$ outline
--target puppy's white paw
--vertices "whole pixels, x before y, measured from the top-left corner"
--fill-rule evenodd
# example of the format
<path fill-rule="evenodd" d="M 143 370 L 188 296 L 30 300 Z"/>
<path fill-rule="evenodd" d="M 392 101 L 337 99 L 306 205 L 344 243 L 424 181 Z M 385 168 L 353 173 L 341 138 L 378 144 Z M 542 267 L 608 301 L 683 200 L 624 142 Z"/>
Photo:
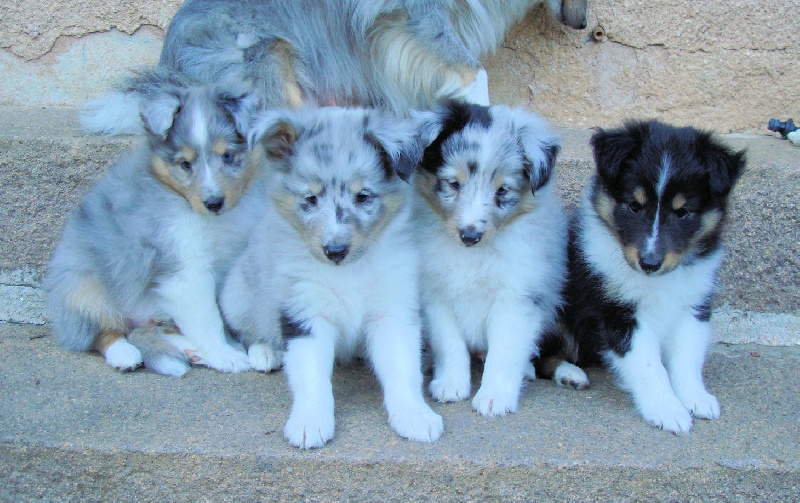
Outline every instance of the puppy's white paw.
<path fill-rule="evenodd" d="M 659 428 L 676 434 L 689 432 L 692 426 L 692 417 L 688 410 L 676 399 L 665 400 L 658 402 L 653 401 L 645 407 L 640 407 L 640 411 L 647 422 Z"/>
<path fill-rule="evenodd" d="M 487 416 L 504 416 L 509 413 L 514 413 L 518 411 L 519 388 L 514 390 L 498 389 L 490 389 L 485 386 L 481 386 L 472 401 L 472 405 L 475 410 L 482 415 Z"/>
<path fill-rule="evenodd" d="M 268 372 L 280 368 L 282 364 L 283 352 L 276 350 L 269 346 L 264 344 L 252 344 L 248 350 L 248 355 L 251 368 L 257 371 L 264 372 Z"/>
<path fill-rule="evenodd" d="M 469 398 L 471 391 L 471 384 L 468 376 L 465 378 L 459 379 L 453 376 L 445 376 L 431 380 L 429 386 L 429 390 L 432 398 L 440 402 L 452 402 L 461 401 Z"/>
<path fill-rule="evenodd" d="M 443 421 L 440 415 L 436 414 L 427 404 L 423 403 L 416 406 L 408 407 L 401 411 L 396 411 L 390 416 L 389 421 L 391 427 L 401 437 L 416 441 L 429 443 L 438 439 L 441 435 L 443 431 Z"/>
<path fill-rule="evenodd" d="M 718 419 L 720 415 L 720 407 L 717 398 L 703 390 L 693 394 L 678 397 L 683 404 L 694 417 L 705 419 Z"/>
<path fill-rule="evenodd" d="M 291 445 L 303 449 L 307 449 L 320 448 L 333 438 L 335 426 L 333 414 L 327 414 L 316 410 L 312 411 L 298 412 L 293 409 L 284 428 L 284 435 Z"/>
<path fill-rule="evenodd" d="M 222 344 L 215 346 L 200 346 L 192 354 L 192 362 L 201 365 L 217 370 L 224 373 L 238 373 L 250 370 L 250 361 L 247 354 L 232 347 L 226 344 Z"/>
<path fill-rule="evenodd" d="M 586 389 L 590 383 L 587 374 L 580 368 L 573 364 L 566 362 L 562 362 L 557 368 L 554 374 L 553 379 L 554 384 L 565 387 L 569 387 L 578 390 Z"/>
<path fill-rule="evenodd" d="M 105 359 L 107 364 L 122 371 L 126 371 L 135 369 L 143 364 L 143 358 L 140 350 L 125 340 L 121 338 L 112 343 L 107 349 L 105 353 Z"/>
<path fill-rule="evenodd" d="M 537 379 L 536 371 L 532 363 L 528 362 L 523 371 L 523 376 L 525 380 L 533 382 Z"/>
<path fill-rule="evenodd" d="M 185 359 L 182 359 L 168 355 L 157 355 L 157 356 L 148 361 L 146 366 L 155 372 L 160 374 L 175 377 L 181 377 L 190 369 L 189 365 Z"/>

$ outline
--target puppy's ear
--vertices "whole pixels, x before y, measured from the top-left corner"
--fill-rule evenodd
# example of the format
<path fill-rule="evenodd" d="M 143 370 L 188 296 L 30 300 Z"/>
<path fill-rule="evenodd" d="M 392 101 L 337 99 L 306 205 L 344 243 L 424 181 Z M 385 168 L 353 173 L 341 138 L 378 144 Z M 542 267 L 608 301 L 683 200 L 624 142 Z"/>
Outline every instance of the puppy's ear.
<path fill-rule="evenodd" d="M 746 150 L 736 152 L 717 140 L 709 133 L 702 132 L 698 136 L 695 143 L 695 153 L 707 167 L 709 174 L 709 185 L 714 196 L 723 198 L 728 196 L 744 170 L 746 163 Z"/>
<path fill-rule="evenodd" d="M 149 99 L 140 106 L 140 112 L 141 118 L 147 132 L 160 140 L 166 140 L 169 130 L 172 128 L 176 114 L 180 111 L 181 105 L 180 92 L 176 89 L 172 90 L 165 90 L 158 93 L 151 99 Z"/>
<path fill-rule="evenodd" d="M 590 141 L 593 148 L 595 163 L 598 175 L 609 185 L 613 185 L 621 169 L 622 163 L 641 145 L 649 130 L 648 122 L 628 122 L 623 128 L 608 130 L 597 128 Z"/>
<path fill-rule="evenodd" d="M 473 112 L 478 111 L 485 124 L 491 120 L 486 112 L 487 108 L 468 104 L 454 100 L 442 102 L 433 112 L 412 112 L 412 118 L 415 122 L 416 126 L 421 157 L 419 165 L 423 170 L 435 174 L 444 163 L 444 155 L 442 146 L 447 139 L 464 129 L 470 121 Z"/>
<path fill-rule="evenodd" d="M 531 189 L 534 194 L 549 182 L 555 167 L 556 159 L 560 149 L 558 139 L 550 133 L 547 124 L 537 116 L 520 109 L 511 110 L 514 135 L 521 150 L 524 165 L 531 184 Z"/>
<path fill-rule="evenodd" d="M 418 138 L 415 134 L 413 121 L 385 116 L 375 111 L 367 111 L 363 118 L 364 139 L 377 150 L 387 179 L 395 174 L 404 181 L 408 182 L 419 164 L 421 153 Z"/>
<path fill-rule="evenodd" d="M 251 120 L 258 109 L 259 101 L 249 84 L 241 82 L 220 84 L 215 90 L 217 105 L 228 113 L 232 120 L 238 133 L 244 138 L 247 134 Z"/>
<path fill-rule="evenodd" d="M 258 142 L 262 144 L 269 159 L 274 160 L 284 160 L 292 154 L 299 133 L 287 111 L 273 110 L 257 114 L 249 127 L 247 136 L 248 146 L 252 149 Z"/>

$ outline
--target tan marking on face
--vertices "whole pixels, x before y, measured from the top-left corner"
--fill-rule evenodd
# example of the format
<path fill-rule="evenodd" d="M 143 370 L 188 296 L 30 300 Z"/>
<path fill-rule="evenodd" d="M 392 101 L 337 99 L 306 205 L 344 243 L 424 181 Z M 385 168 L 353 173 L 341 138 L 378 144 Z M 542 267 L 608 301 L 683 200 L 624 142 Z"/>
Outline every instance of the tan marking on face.
<path fill-rule="evenodd" d="M 311 181 L 309 184 L 309 190 L 311 194 L 316 195 L 320 194 L 323 190 L 323 186 L 320 182 L 316 181 Z"/>
<path fill-rule="evenodd" d="M 718 210 L 714 209 L 704 213 L 701 217 L 700 227 L 693 237 L 692 240 L 692 246 L 694 246 L 707 236 L 716 230 L 722 221 L 722 213 Z"/>
<path fill-rule="evenodd" d="M 601 189 L 596 193 L 594 204 L 595 210 L 600 217 L 610 229 L 615 230 L 616 228 L 616 224 L 613 214 L 616 203 L 615 201 L 611 196 Z"/>
<path fill-rule="evenodd" d="M 262 168 L 263 156 L 263 152 L 259 149 L 248 155 L 243 172 L 239 173 L 237 177 L 223 177 L 220 182 L 223 186 L 223 191 L 225 199 L 224 208 L 225 212 L 235 207 L 246 192 L 255 178 Z"/>
<path fill-rule="evenodd" d="M 665 255 L 662 265 L 658 272 L 661 274 L 665 274 L 675 269 L 679 265 L 683 255 L 677 252 L 669 251 Z"/>
<path fill-rule="evenodd" d="M 109 297 L 106 289 L 99 281 L 87 276 L 80 276 L 72 286 L 65 299 L 66 306 L 71 310 L 93 321 L 103 330 L 110 330 L 124 332 L 126 326 L 120 313 L 115 309 L 112 301 Z"/>
<path fill-rule="evenodd" d="M 361 192 L 364 188 L 364 186 L 362 182 L 358 180 L 351 182 L 349 189 L 350 188 L 351 194 L 357 194 Z"/>
<path fill-rule="evenodd" d="M 627 245 L 623 247 L 623 254 L 626 261 L 633 270 L 641 271 L 639 264 L 639 252 L 635 245 Z"/>
<path fill-rule="evenodd" d="M 195 161 L 197 157 L 197 153 L 193 148 L 188 146 L 184 146 L 181 151 L 182 158 L 191 163 Z"/>
<path fill-rule="evenodd" d="M 217 138 L 213 143 L 212 148 L 212 152 L 218 156 L 223 156 L 228 149 L 228 145 L 226 141 L 221 138 Z"/>
<path fill-rule="evenodd" d="M 673 210 L 677 210 L 682 208 L 686 203 L 687 201 L 686 197 L 681 194 L 677 194 L 673 199 L 672 202 L 672 206 Z"/>
<path fill-rule="evenodd" d="M 436 176 L 426 171 L 420 171 L 414 175 L 414 183 L 417 191 L 423 198 L 429 208 L 443 221 L 447 218 L 443 209 L 440 205 L 439 199 L 436 192 L 436 188 L 437 180 Z"/>
<path fill-rule="evenodd" d="M 637 187 L 634 191 L 633 194 L 635 199 L 639 204 L 643 206 L 647 203 L 647 199 L 645 190 L 641 187 Z"/>
<path fill-rule="evenodd" d="M 151 171 L 156 178 L 163 184 L 175 192 L 189 202 L 194 211 L 202 215 L 208 214 L 208 210 L 205 207 L 199 194 L 200 190 L 199 183 L 187 175 L 183 174 L 181 168 L 166 162 L 158 156 L 153 156 L 151 163 Z"/>

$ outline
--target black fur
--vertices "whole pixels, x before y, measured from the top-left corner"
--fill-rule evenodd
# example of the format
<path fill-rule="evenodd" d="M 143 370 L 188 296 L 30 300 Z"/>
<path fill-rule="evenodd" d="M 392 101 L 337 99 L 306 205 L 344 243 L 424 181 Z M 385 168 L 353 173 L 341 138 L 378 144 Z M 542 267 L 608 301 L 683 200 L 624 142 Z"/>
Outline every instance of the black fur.
<path fill-rule="evenodd" d="M 448 101 L 439 112 L 444 117 L 441 122 L 442 126 L 437 136 L 425 149 L 422 156 L 421 168 L 435 175 L 444 163 L 442 146 L 450 137 L 464 129 L 468 124 L 475 124 L 488 129 L 492 122 L 488 107 L 455 101 Z"/>

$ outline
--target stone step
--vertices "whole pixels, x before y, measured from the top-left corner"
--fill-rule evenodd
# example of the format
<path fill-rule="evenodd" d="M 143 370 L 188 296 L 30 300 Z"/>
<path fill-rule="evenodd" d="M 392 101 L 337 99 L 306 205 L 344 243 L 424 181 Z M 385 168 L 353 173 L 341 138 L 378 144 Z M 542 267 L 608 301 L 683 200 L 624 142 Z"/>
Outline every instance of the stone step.
<path fill-rule="evenodd" d="M 117 373 L 96 354 L 64 352 L 54 344 L 47 326 L 0 324 L 0 501 L 58 500 L 123 501 L 387 500 L 396 501 L 460 500 L 597 501 L 613 500 L 674 501 L 797 501 L 800 494 L 800 435 L 798 431 L 800 347 L 714 344 L 704 372 L 708 389 L 721 401 L 722 417 L 714 421 L 697 420 L 689 433 L 676 436 L 647 425 L 633 410 L 629 399 L 602 369 L 590 369 L 591 388 L 579 392 L 557 387 L 546 381 L 529 382 L 523 390 L 519 412 L 502 418 L 485 418 L 473 412 L 469 402 L 430 405 L 443 416 L 446 431 L 436 443 L 422 444 L 400 439 L 388 426 L 379 387 L 367 366 L 336 367 L 332 381 L 336 404 L 336 438 L 321 450 L 306 452 L 290 447 L 281 433 L 291 404 L 284 373 L 225 375 L 206 369 L 194 369 L 182 378 L 169 378 L 144 371 Z M 472 383 L 480 382 L 476 367 Z"/>
<path fill-rule="evenodd" d="M 110 162 L 138 140 L 131 138 L 105 138 L 86 135 L 79 130 L 75 108 L 0 107 L 0 195 L 5 203 L 5 215 L 0 221 L 0 320 L 24 323 L 44 323 L 42 292 L 40 288 L 47 260 L 59 236 L 64 219 Z M 800 343 L 800 214 L 797 195 L 800 191 L 800 149 L 771 135 L 731 134 L 721 137 L 736 148 L 748 148 L 749 164 L 733 199 L 727 233 L 728 257 L 722 271 L 715 320 L 717 340 L 729 342 L 755 342 L 779 345 Z M 593 167 L 588 141 L 592 130 L 562 129 L 563 149 L 559 159 L 559 182 L 566 204 L 573 205 L 584 186 Z"/>

